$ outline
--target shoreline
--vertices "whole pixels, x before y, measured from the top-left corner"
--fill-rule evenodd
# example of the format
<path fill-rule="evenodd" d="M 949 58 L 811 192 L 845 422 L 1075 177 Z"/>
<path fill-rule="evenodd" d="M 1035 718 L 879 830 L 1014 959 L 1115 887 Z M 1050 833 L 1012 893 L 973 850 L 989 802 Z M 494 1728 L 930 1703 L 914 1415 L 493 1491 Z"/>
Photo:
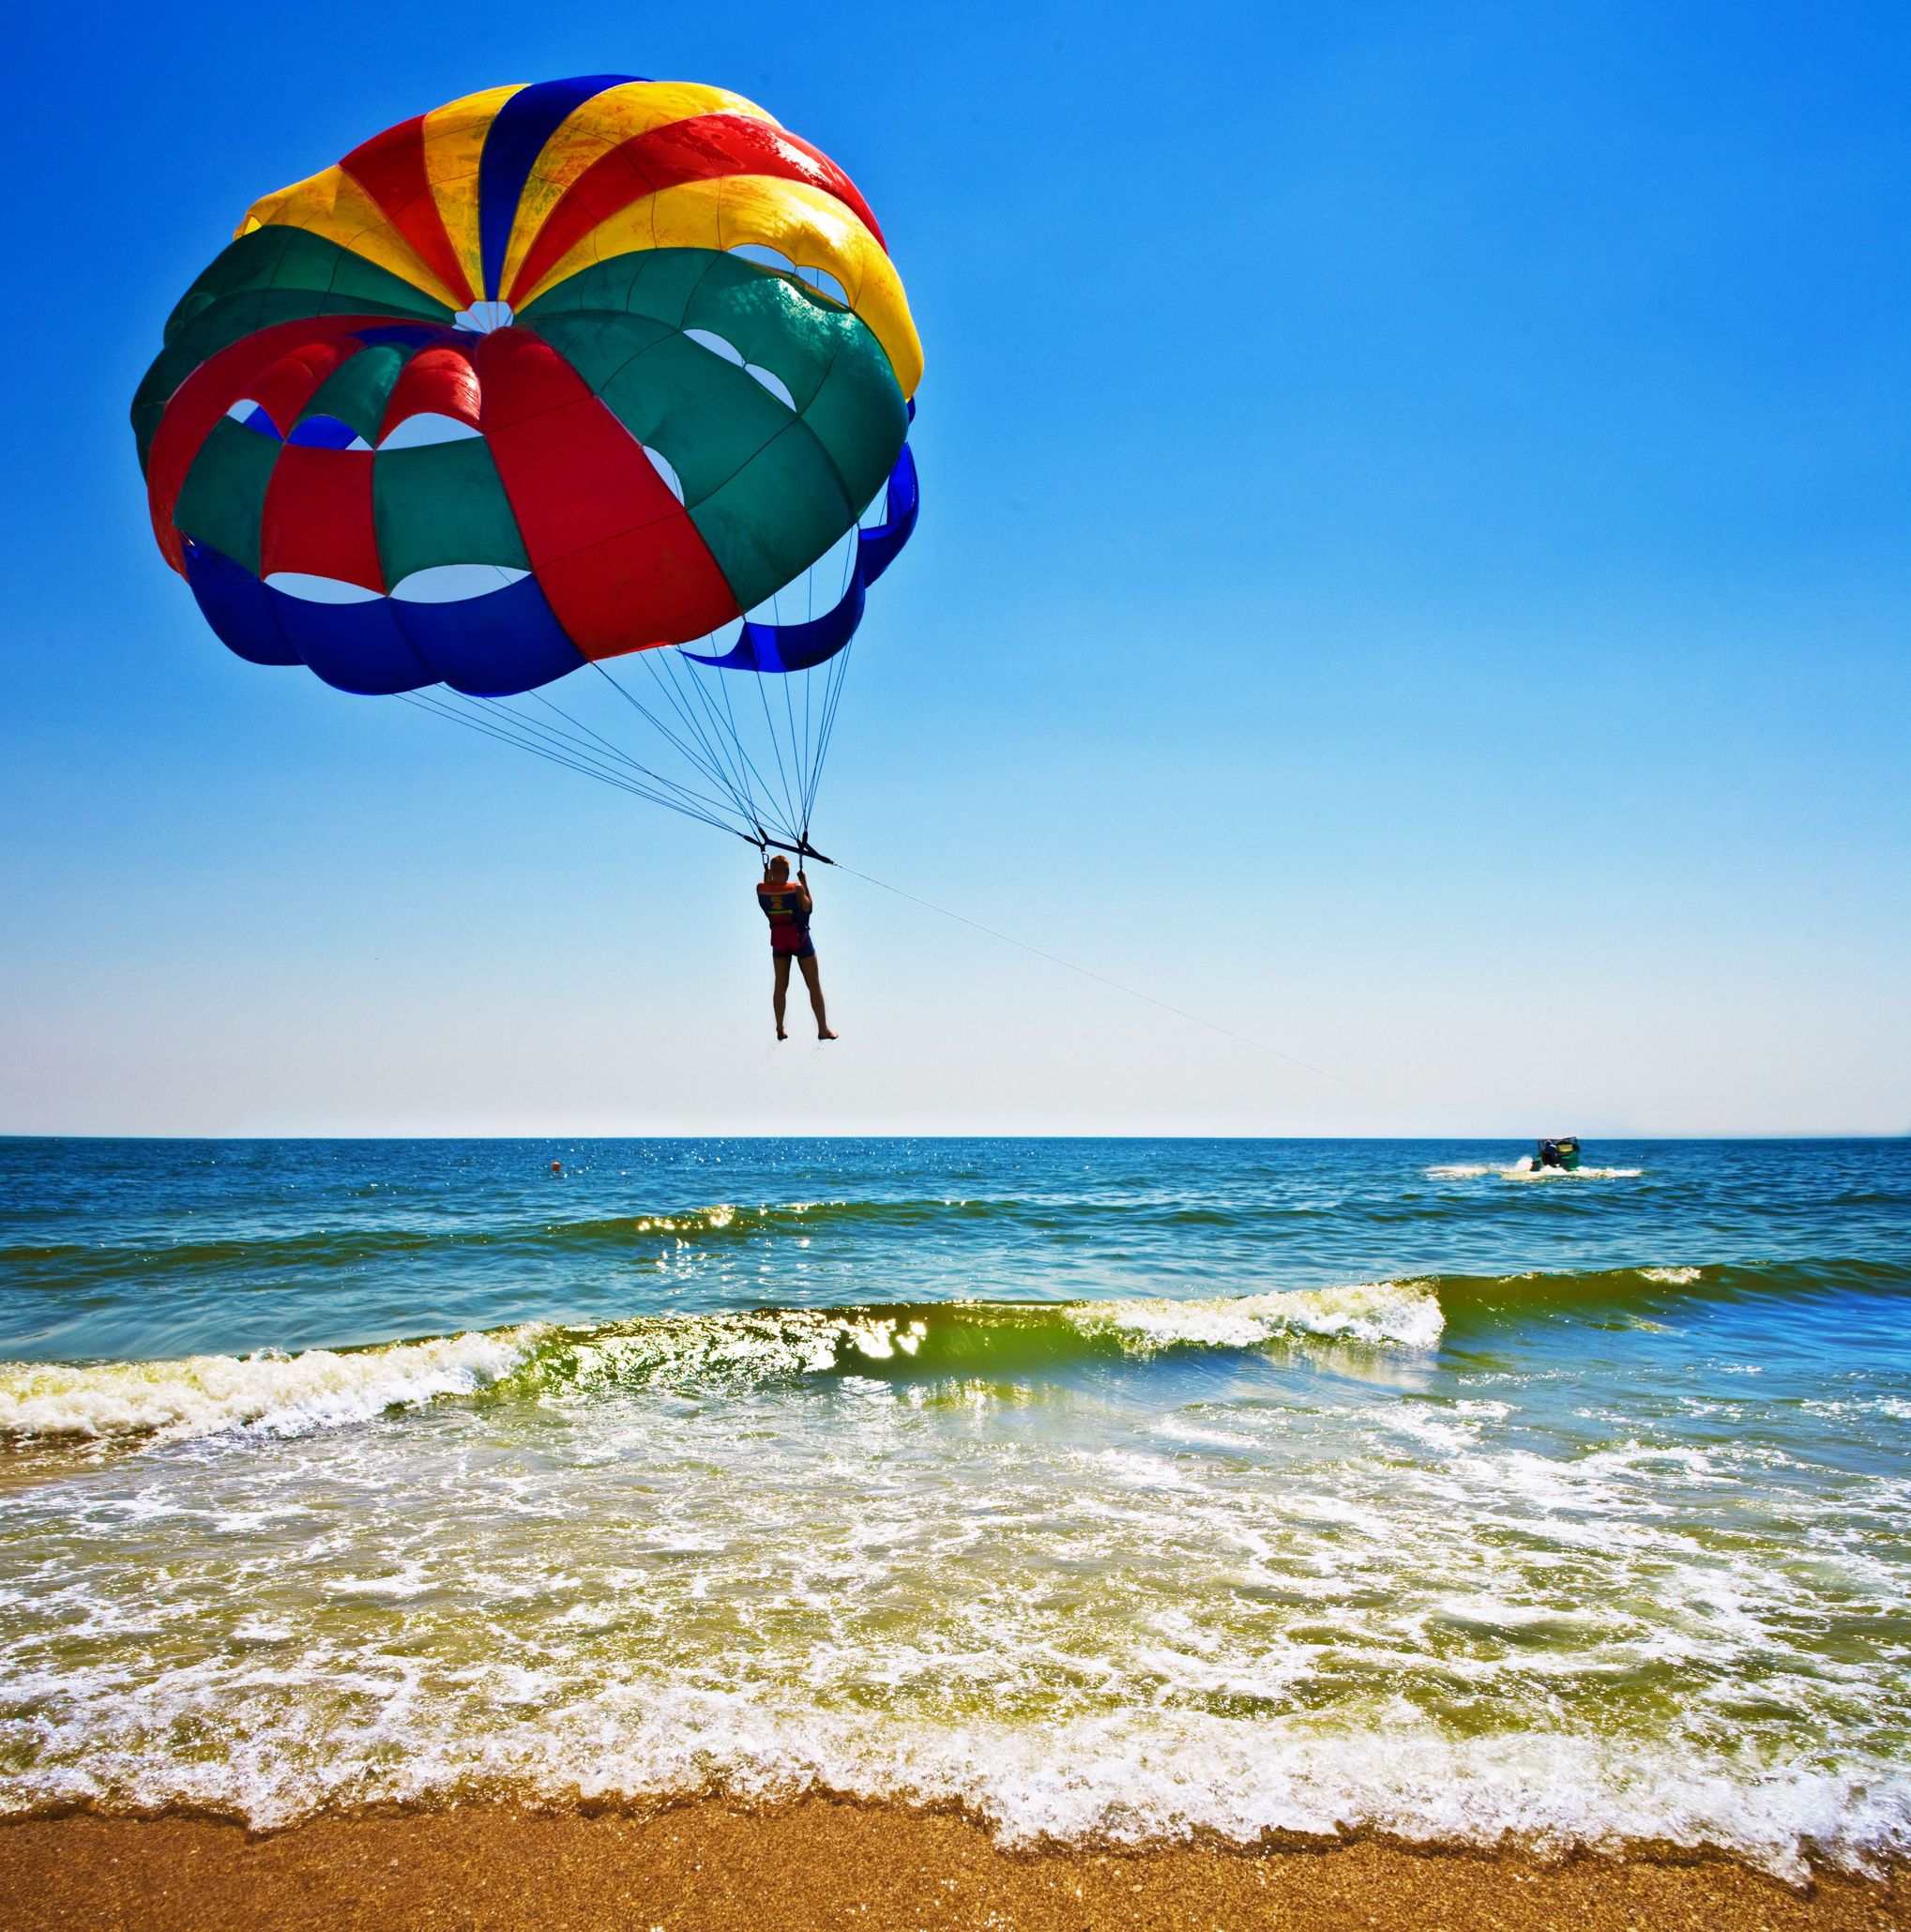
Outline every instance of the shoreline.
<path fill-rule="evenodd" d="M 753 1807 L 710 1797 L 657 1806 L 538 1811 L 487 1802 L 431 1810 L 324 1814 L 272 1833 L 183 1816 L 134 1819 L 89 1813 L 0 1820 L 0 1922 L 15 1932 L 86 1927 L 102 1932 L 233 1932 L 265 1924 L 544 1932 L 614 1925 L 674 1932 L 822 1932 L 822 1928 L 1015 1928 L 1015 1932 L 1107 1932 L 1122 1926 L 1205 1932 L 1250 1927 L 1492 1927 L 1512 1932 L 1741 1926 L 1758 1932 L 1884 1932 L 1911 1925 L 1911 1864 L 1873 1879 L 1824 1871 L 1803 1891 L 1724 1856 L 1576 1855 L 1555 1864 L 1523 1851 L 1488 1852 L 1365 1838 L 1246 1849 L 1200 1843 L 1147 1848 L 1002 1849 L 977 1821 L 958 1814 L 812 1796 Z"/>

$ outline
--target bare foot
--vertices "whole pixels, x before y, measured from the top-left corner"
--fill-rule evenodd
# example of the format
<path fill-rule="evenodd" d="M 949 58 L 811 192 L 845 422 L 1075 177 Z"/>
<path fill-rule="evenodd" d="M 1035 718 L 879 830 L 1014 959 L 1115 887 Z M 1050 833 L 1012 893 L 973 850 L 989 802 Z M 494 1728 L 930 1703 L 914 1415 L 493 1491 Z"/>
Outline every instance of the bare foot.
<path fill-rule="evenodd" d="M 788 1037 L 786 1032 L 783 1028 L 778 1027 L 776 1034 L 776 1038 L 779 1042 L 785 1041 Z"/>
<path fill-rule="evenodd" d="M 833 1041 L 840 1037 L 836 1032 L 825 1028 L 819 1028 L 818 1040 Z"/>

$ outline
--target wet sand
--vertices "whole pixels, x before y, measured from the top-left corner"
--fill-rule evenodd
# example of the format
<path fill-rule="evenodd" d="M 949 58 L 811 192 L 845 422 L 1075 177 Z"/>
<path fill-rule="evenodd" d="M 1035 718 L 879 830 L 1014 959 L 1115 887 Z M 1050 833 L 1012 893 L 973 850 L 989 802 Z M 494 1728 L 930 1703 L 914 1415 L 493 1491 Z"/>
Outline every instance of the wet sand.
<path fill-rule="evenodd" d="M 1579 1859 L 1553 1865 L 1520 1857 L 1424 1852 L 1376 1842 L 1252 1853 L 1185 1847 L 1141 1853 L 1006 1853 L 968 1819 L 815 1800 L 753 1812 L 709 1801 L 643 1816 L 542 1815 L 480 1804 L 443 1812 L 322 1818 L 279 1833 L 252 1836 L 235 1825 L 175 1818 L 144 1821 L 79 1817 L 0 1824 L 0 1924 L 12 1932 L 84 1926 L 91 1932 L 220 1932 L 268 1925 L 529 1932 L 615 1927 L 696 1932 L 807 1932 L 811 1928 L 1016 1928 L 1016 1932 L 1236 1932 L 1236 1928 L 1506 1928 L 1506 1932 L 1622 1932 L 1622 1928 L 1747 1928 L 1747 1932 L 1869 1932 L 1911 1926 L 1911 1870 L 1875 1883 L 1828 1875 L 1804 1893 L 1732 1864 Z"/>

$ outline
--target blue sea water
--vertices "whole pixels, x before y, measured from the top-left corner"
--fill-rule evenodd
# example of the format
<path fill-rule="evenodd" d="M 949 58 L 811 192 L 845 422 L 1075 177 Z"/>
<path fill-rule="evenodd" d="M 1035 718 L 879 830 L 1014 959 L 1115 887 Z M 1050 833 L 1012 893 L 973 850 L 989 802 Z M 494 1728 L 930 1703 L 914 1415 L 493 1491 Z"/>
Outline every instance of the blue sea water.
<path fill-rule="evenodd" d="M 1009 1838 L 1115 1839 L 1379 1829 L 1419 1840 L 1616 1848 L 1646 1841 L 1723 1848 L 1786 1873 L 1911 1851 L 1911 1143 L 1642 1142 L 1590 1145 L 1579 1174 L 1532 1174 L 1508 1144 L 1234 1141 L 8 1142 L 0 1160 L 0 1806 L 217 1809 L 269 1823 L 319 1808 L 500 1792 L 539 1800 L 823 1788 L 970 1805 Z"/>

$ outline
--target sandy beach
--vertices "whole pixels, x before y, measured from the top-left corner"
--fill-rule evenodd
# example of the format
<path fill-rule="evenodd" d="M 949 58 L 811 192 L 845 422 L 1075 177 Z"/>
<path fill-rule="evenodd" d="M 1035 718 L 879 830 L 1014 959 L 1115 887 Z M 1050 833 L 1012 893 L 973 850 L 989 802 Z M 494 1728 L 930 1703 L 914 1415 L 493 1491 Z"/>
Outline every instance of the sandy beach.
<path fill-rule="evenodd" d="M 1731 1863 L 1578 1858 L 1563 1863 L 1418 1850 L 1375 1841 L 1246 1853 L 1217 1848 L 1052 1853 L 1005 1851 L 964 1818 L 815 1800 L 754 1811 L 706 1800 L 647 1816 L 543 1814 L 479 1805 L 429 1813 L 321 1818 L 275 1834 L 250 1834 L 230 1823 L 71 1817 L 0 1826 L 0 1922 L 16 1932 L 71 1927 L 208 1932 L 266 1924 L 546 1932 L 607 1925 L 744 1932 L 744 1928 L 1018 1928 L 1018 1932 L 1091 1932 L 1118 1927 L 1198 1932 L 1251 1927 L 1479 1927 L 1621 1932 L 1621 1928 L 1723 1927 L 1767 1932 L 1873 1932 L 1911 1924 L 1911 1879 L 1901 1869 L 1877 1881 L 1824 1874 L 1806 1891 Z"/>

